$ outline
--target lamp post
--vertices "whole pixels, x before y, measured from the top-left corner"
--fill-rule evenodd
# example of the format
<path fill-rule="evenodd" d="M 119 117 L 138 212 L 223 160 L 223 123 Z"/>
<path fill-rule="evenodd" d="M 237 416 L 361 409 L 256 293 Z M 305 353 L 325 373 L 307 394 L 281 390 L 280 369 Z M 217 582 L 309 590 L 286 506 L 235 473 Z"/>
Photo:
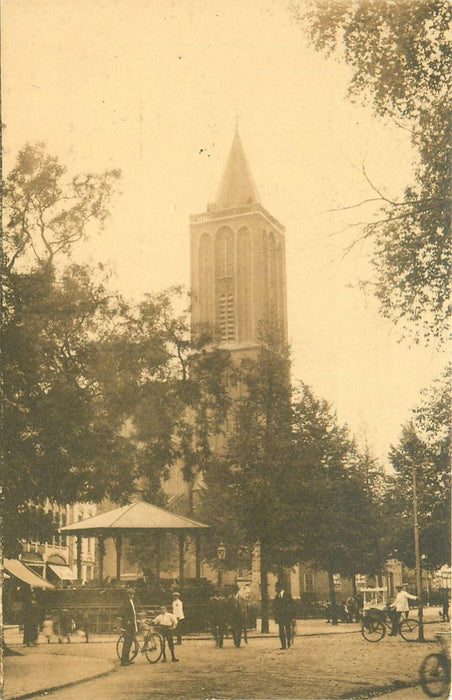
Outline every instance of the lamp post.
<path fill-rule="evenodd" d="M 432 575 L 431 571 L 427 571 L 427 606 L 430 607 L 430 600 L 432 581 Z"/>
<path fill-rule="evenodd" d="M 415 555 L 416 575 L 416 580 L 417 596 L 419 600 L 418 617 L 419 622 L 418 641 L 425 641 L 424 637 L 423 620 L 422 587 L 422 580 L 421 563 L 419 537 L 418 509 L 417 492 L 417 478 L 414 460 L 411 460 L 412 490 L 413 488 L 413 520 L 414 542 Z"/>
<path fill-rule="evenodd" d="M 218 575 L 217 584 L 220 588 L 222 585 L 222 577 L 223 571 L 224 561 L 226 557 L 226 547 L 222 541 L 217 548 L 217 558 L 219 563 L 218 570 Z"/>

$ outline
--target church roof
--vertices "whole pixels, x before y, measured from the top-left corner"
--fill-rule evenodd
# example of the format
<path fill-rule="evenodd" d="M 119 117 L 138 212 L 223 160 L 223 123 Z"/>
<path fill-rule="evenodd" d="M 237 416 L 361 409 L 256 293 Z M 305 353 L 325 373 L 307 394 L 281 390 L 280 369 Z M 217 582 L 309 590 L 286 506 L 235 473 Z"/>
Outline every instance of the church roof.
<path fill-rule="evenodd" d="M 216 209 L 226 209 L 232 207 L 260 201 L 245 154 L 238 130 L 236 130 L 230 153 L 225 168 L 215 200 Z"/>

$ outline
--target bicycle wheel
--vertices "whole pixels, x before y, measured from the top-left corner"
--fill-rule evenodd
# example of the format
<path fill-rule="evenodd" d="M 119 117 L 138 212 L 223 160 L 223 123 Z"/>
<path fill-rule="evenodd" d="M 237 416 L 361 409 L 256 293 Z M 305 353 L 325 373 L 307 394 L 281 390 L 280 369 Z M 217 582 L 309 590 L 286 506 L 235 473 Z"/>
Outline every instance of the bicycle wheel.
<path fill-rule="evenodd" d="M 147 636 L 144 643 L 143 650 L 145 654 L 146 658 L 149 663 L 157 663 L 161 657 L 163 653 L 163 640 L 160 634 L 156 632 L 150 632 Z"/>
<path fill-rule="evenodd" d="M 384 637 L 385 633 L 385 627 L 383 623 L 377 620 L 367 620 L 363 622 L 361 630 L 362 635 L 367 641 L 372 642 L 378 642 Z"/>
<path fill-rule="evenodd" d="M 400 633 L 402 637 L 405 641 L 412 641 L 418 639 L 419 622 L 412 618 L 407 618 L 400 623 Z"/>
<path fill-rule="evenodd" d="M 129 653 L 129 661 L 133 661 L 136 657 L 138 653 L 139 647 L 137 639 L 134 636 Z M 122 657 L 122 653 L 124 642 L 124 636 L 125 635 L 121 634 L 117 641 L 116 646 L 116 653 L 120 661 Z"/>
<path fill-rule="evenodd" d="M 431 697 L 448 697 L 450 686 L 449 666 L 447 660 L 443 654 L 439 653 L 431 653 L 422 662 L 419 672 L 421 686 L 425 694 Z"/>

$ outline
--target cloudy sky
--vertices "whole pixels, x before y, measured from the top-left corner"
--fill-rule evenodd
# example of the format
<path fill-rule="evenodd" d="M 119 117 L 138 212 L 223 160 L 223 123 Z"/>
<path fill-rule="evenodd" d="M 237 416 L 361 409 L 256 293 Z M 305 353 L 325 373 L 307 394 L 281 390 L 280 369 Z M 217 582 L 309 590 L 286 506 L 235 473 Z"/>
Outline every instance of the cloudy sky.
<path fill-rule="evenodd" d="M 341 63 L 315 53 L 289 12 L 287 0 L 121 0 L 4 0 L 2 7 L 2 76 L 5 174 L 11 166 L 21 145 L 41 141 L 66 164 L 70 173 L 118 168 L 122 170 L 121 194 L 116 201 L 105 232 L 85 243 L 75 253 L 80 260 L 109 262 L 116 272 L 114 285 L 133 300 L 175 284 L 189 284 L 188 216 L 205 210 L 216 191 L 237 124 L 263 205 L 286 226 L 289 329 L 294 377 L 309 383 L 317 393 L 330 401 L 360 440 L 366 439 L 384 463 L 389 445 L 397 440 L 401 426 L 419 399 L 419 391 L 437 375 L 446 359 L 437 352 L 398 343 L 395 327 L 378 315 L 376 302 L 356 286 L 369 273 L 367 248 L 358 246 L 346 256 L 344 250 L 359 233 L 358 222 L 370 221 L 377 212 L 364 208 L 330 212 L 374 196 L 362 172 L 363 164 L 372 182 L 391 197 L 397 197 L 410 177 L 412 158 L 406 132 L 390 123 L 372 118 L 371 111 L 346 99 L 349 72 Z"/>

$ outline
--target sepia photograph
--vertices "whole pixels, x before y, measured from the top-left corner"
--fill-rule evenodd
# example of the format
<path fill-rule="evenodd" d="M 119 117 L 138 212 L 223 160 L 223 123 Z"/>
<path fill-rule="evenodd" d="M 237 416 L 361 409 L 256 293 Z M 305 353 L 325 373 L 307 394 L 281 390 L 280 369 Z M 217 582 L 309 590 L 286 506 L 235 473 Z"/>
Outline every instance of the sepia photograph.
<path fill-rule="evenodd" d="M 452 5 L 448 0 L 4 0 L 1 9 L 2 198 L 1 353 L 2 499 L 1 503 L 2 699 L 49 698 L 57 700 L 321 700 L 390 696 L 391 700 L 450 697 L 451 497 L 451 317 Z"/>

